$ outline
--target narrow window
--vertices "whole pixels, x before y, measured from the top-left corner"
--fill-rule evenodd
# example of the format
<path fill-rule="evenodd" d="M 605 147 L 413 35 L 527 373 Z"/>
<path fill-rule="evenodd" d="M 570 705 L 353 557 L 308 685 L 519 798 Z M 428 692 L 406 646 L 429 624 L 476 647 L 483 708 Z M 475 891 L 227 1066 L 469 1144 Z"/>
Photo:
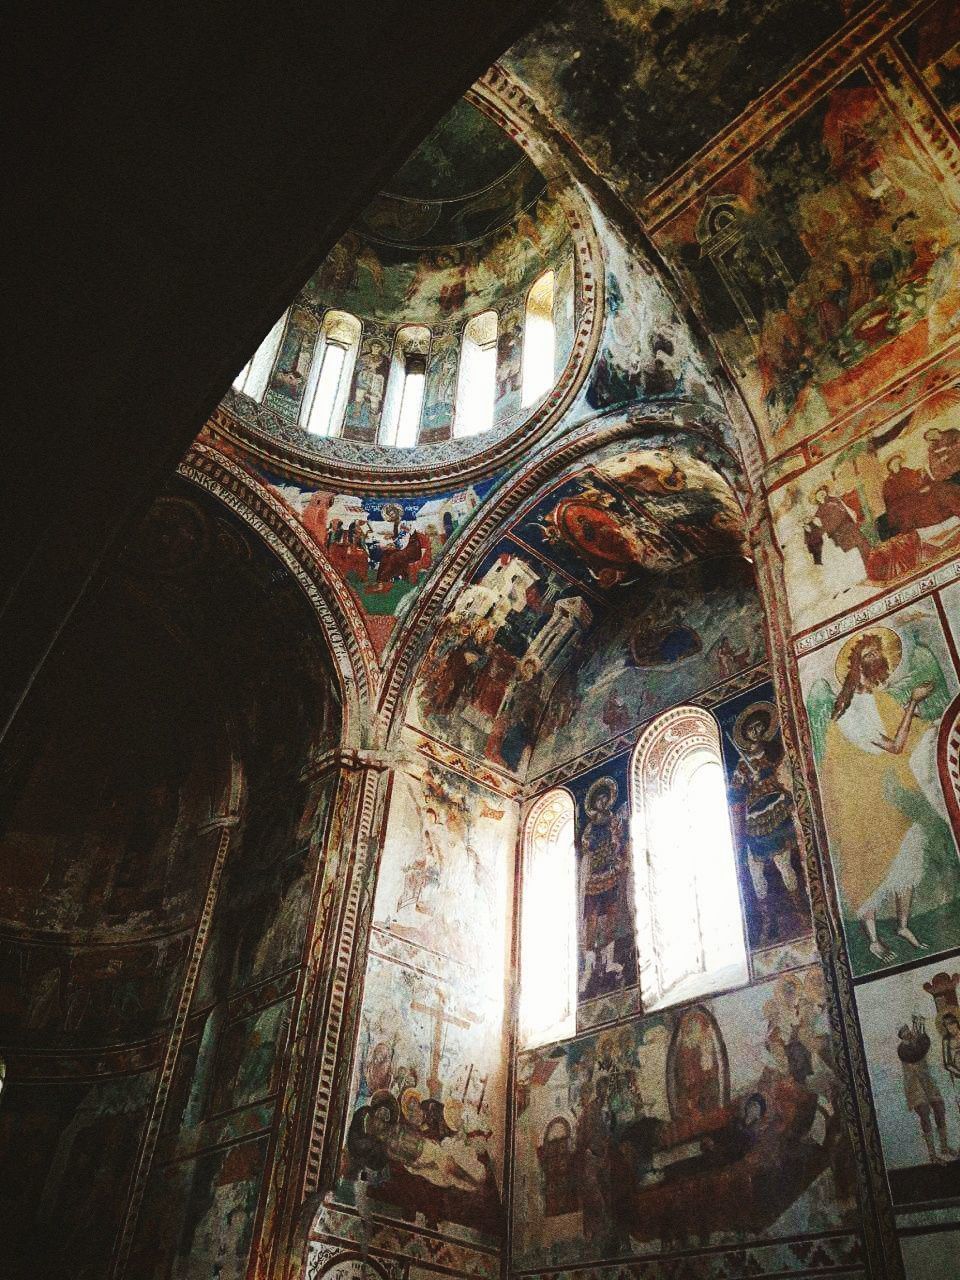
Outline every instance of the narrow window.
<path fill-rule="evenodd" d="M 553 315 L 554 273 L 549 269 L 535 281 L 527 296 L 523 344 L 521 405 L 526 407 L 541 399 L 552 388 L 554 380 L 555 334 Z"/>
<path fill-rule="evenodd" d="M 719 731 L 714 717 L 699 707 L 679 707 L 656 720 L 639 741 L 634 762 L 633 836 L 638 944 L 643 1005 L 648 1009 L 741 984 L 748 978 L 742 914 Z"/>
<path fill-rule="evenodd" d="M 471 436 L 489 430 L 493 424 L 496 384 L 498 325 L 498 314 L 492 310 L 474 317 L 465 324 L 463 333 L 454 424 L 454 435 L 460 437 Z"/>
<path fill-rule="evenodd" d="M 407 325 L 397 331 L 384 403 L 379 443 L 405 448 L 413 447 L 417 442 L 424 396 L 426 360 L 430 344 L 430 331 L 422 326 Z"/>
<path fill-rule="evenodd" d="M 334 436 L 340 433 L 360 338 L 361 325 L 359 320 L 345 312 L 331 311 L 325 315 L 321 331 L 321 339 L 313 359 L 301 409 L 300 421 L 308 433 L 322 437 Z"/>
<path fill-rule="evenodd" d="M 577 969 L 576 938 L 576 869 L 573 800 L 564 788 L 557 788 L 545 794 L 532 808 L 524 828 L 520 968 L 519 1030 L 520 1046 L 526 1049 L 575 1034 L 576 1027 L 576 991 Z"/>
<path fill-rule="evenodd" d="M 263 398 L 278 354 L 289 313 L 289 308 L 273 326 L 253 355 L 233 381 L 233 389 L 259 402 Z"/>

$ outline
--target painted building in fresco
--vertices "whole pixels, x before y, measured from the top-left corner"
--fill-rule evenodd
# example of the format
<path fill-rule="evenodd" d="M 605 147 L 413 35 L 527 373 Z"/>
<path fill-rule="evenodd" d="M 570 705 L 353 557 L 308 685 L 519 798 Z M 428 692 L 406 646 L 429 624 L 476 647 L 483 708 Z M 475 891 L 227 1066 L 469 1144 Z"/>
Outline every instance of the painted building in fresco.
<path fill-rule="evenodd" d="M 0 1275 L 91 1280 L 439 1280 L 443 1277 L 944 1280 L 960 1271 L 960 23 L 952 0 L 748 0 L 744 3 L 566 1 L 535 24 L 444 118 L 329 252 L 198 438 L 76 627 L 50 660 L 0 761 Z M 686 752 L 718 771 L 723 816 L 695 849 L 663 825 Z M 542 957 L 568 987 L 562 1030 L 531 1038 L 518 1015 Z M 704 885 L 722 861 L 736 964 L 711 969 Z M 557 875 L 534 879 L 532 816 L 546 812 Z M 408 394 L 419 405 L 407 448 L 392 443 Z M 701 948 L 689 971 L 669 970 L 682 939 Z"/>

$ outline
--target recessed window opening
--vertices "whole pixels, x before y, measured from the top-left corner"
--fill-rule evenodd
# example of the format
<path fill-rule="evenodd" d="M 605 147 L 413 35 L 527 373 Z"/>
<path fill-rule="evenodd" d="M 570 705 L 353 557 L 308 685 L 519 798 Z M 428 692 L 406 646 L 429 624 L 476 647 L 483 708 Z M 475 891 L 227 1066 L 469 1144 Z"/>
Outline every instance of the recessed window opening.
<path fill-rule="evenodd" d="M 324 437 L 338 435 L 341 429 L 358 348 L 361 330 L 360 321 L 345 312 L 328 312 L 324 318 L 319 349 L 313 360 L 305 391 L 300 420 L 309 434 Z"/>
<path fill-rule="evenodd" d="M 289 308 L 273 326 L 253 355 L 234 379 L 232 385 L 235 390 L 244 394 L 259 402 L 265 394 L 280 347 L 289 313 Z"/>
<path fill-rule="evenodd" d="M 550 391 L 554 383 L 555 333 L 553 316 L 554 296 L 554 273 L 549 269 L 537 279 L 528 293 L 525 318 L 522 363 L 521 404 L 525 408 L 540 399 Z"/>
<path fill-rule="evenodd" d="M 573 1035 L 576 1029 L 577 945 L 576 939 L 577 891 L 573 800 L 564 788 L 556 788 L 542 797 L 533 808 L 524 826 L 519 1005 L 519 1039 L 521 1048 L 530 1048 Z"/>
<path fill-rule="evenodd" d="M 648 1009 L 744 983 L 748 976 L 743 921 L 719 732 L 714 718 L 698 707 L 681 707 L 657 719 L 640 740 L 635 758 L 633 837 L 637 922 L 643 1006 Z"/>
<path fill-rule="evenodd" d="M 407 325 L 397 331 L 381 422 L 380 443 L 405 448 L 413 447 L 417 442 L 424 399 L 426 360 L 430 344 L 430 330 L 423 326 Z"/>
<path fill-rule="evenodd" d="M 498 314 L 491 310 L 474 317 L 465 324 L 463 333 L 453 434 L 458 437 L 467 437 L 489 430 L 493 424 L 496 389 L 498 326 Z"/>

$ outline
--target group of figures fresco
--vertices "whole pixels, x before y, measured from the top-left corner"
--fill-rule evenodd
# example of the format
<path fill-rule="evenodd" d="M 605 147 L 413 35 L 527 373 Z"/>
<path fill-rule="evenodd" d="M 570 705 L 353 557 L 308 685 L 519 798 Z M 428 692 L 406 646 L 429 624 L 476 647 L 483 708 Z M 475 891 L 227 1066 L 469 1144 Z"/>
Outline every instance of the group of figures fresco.
<path fill-rule="evenodd" d="M 773 1228 L 820 1231 L 844 1225 L 852 1208 L 851 1164 L 838 1103 L 822 973 L 815 966 L 694 1006 L 681 1007 L 519 1058 L 517 1092 L 516 1264 L 527 1268 L 761 1238 Z"/>
<path fill-rule="evenodd" d="M 581 706 L 575 675 L 613 597 L 626 603 L 626 589 L 644 583 L 644 598 L 662 589 L 663 575 L 708 555 L 729 559 L 739 553 L 741 518 L 735 498 L 723 477 L 707 458 L 674 448 L 656 447 L 612 452 L 590 468 L 556 484 L 516 518 L 509 532 L 485 557 L 447 615 L 417 690 L 418 727 L 512 772 L 521 772 L 536 738 L 557 740 Z M 654 626 L 660 639 L 636 627 L 635 665 L 657 665 L 656 650 L 668 665 L 703 649 L 703 639 L 685 622 L 670 631 L 661 618 Z M 741 619 L 731 620 L 729 635 L 716 622 L 708 649 L 720 668 L 736 669 L 756 651 L 757 639 Z M 733 585 L 737 570 L 729 565 L 726 578 L 713 561 L 703 580 L 728 582 L 742 611 L 747 593 L 745 583 Z M 631 718 L 631 710 L 610 705 L 610 713 Z"/>

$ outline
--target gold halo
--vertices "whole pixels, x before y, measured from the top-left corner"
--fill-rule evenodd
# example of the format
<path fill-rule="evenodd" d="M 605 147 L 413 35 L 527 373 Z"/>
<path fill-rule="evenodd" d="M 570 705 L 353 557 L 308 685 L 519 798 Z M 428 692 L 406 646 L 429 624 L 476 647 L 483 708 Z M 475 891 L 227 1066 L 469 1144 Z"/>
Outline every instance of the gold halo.
<path fill-rule="evenodd" d="M 401 1093 L 399 1101 L 400 1113 L 406 1119 L 408 1109 L 414 1101 L 419 1105 L 423 1100 L 421 1095 L 418 1090 L 413 1087 L 408 1087 Z"/>
<path fill-rule="evenodd" d="M 599 790 L 607 790 L 611 796 L 611 810 L 615 807 L 619 794 L 619 788 L 615 779 L 607 775 L 596 780 L 587 791 L 584 803 L 584 807 L 588 815 L 592 815 L 596 808 L 594 797 Z"/>
<path fill-rule="evenodd" d="M 444 1121 L 447 1127 L 455 1133 L 459 1131 L 463 1122 L 464 1110 L 464 1105 L 462 1101 L 458 1099 L 450 1099 L 445 1102 L 443 1109 Z"/>
<path fill-rule="evenodd" d="M 837 656 L 835 667 L 836 676 L 842 687 L 848 675 L 854 649 L 866 639 L 870 637 L 877 639 L 888 664 L 891 676 L 902 660 L 902 643 L 897 633 L 887 627 L 866 628 L 850 637 L 842 646 Z"/>
<path fill-rule="evenodd" d="M 746 721 L 756 714 L 764 714 L 768 720 L 767 726 L 762 735 L 764 741 L 769 741 L 775 737 L 778 731 L 778 716 L 776 706 L 771 701 L 758 701 L 748 705 L 737 717 L 732 730 L 732 736 L 735 743 L 740 750 L 749 750 L 749 745 L 743 734 L 743 727 Z"/>

